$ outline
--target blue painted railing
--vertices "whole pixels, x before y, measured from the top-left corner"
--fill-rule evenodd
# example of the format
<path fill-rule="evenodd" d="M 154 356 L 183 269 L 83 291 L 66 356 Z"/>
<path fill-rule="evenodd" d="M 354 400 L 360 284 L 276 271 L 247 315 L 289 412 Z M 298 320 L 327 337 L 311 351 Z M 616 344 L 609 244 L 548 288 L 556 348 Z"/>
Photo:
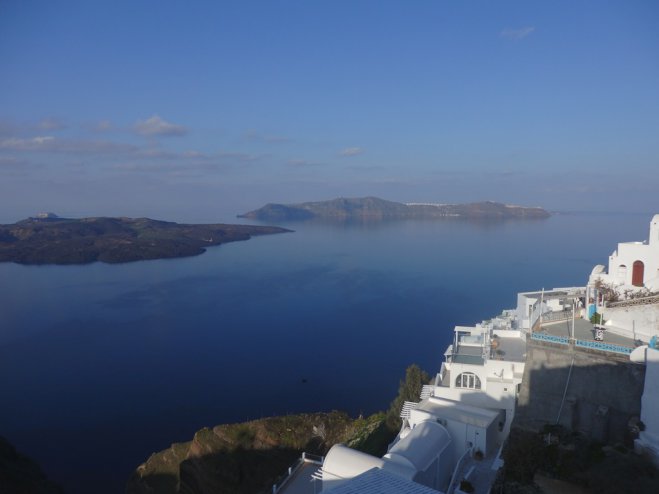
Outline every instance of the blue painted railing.
<path fill-rule="evenodd" d="M 577 347 L 581 347 L 598 350 L 617 353 L 629 355 L 633 350 L 633 348 L 603 342 L 597 341 L 576 340 L 575 343 Z"/>
<path fill-rule="evenodd" d="M 568 344 L 568 338 L 566 337 L 557 336 L 536 332 L 531 333 L 531 338 L 533 339 L 555 343 L 566 345 Z"/>

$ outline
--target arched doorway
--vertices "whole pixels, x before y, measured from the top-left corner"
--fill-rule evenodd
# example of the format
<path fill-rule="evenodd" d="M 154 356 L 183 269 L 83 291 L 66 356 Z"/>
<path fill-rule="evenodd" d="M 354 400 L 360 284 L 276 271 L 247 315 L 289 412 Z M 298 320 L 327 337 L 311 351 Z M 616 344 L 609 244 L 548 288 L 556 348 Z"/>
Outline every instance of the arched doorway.
<path fill-rule="evenodd" d="M 626 282 L 627 270 L 627 266 L 623 264 L 618 266 L 617 277 L 619 282 L 624 283 Z"/>
<path fill-rule="evenodd" d="M 637 286 L 643 286 L 644 268 L 644 263 L 638 260 L 633 263 L 632 281 L 632 285 Z"/>

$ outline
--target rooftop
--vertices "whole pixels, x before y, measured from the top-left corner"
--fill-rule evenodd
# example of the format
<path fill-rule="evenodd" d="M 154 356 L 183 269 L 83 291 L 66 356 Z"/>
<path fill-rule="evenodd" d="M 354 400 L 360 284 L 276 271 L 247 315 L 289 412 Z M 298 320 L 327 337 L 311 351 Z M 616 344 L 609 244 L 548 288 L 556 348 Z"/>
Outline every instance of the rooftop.
<path fill-rule="evenodd" d="M 546 324 L 542 324 L 542 332 L 549 335 L 569 338 L 572 331 L 572 320 Z M 574 322 L 574 338 L 579 340 L 594 341 L 594 326 L 590 321 L 583 319 L 576 319 Z M 605 329 L 604 336 L 604 342 L 617 345 L 633 348 L 636 346 L 633 339 L 610 332 Z"/>
<path fill-rule="evenodd" d="M 334 488 L 323 492 L 338 494 L 366 494 L 370 493 L 377 494 L 438 494 L 438 491 L 378 468 L 374 468 Z"/>
<path fill-rule="evenodd" d="M 524 362 L 526 359 L 526 341 L 524 337 L 499 337 L 495 339 L 498 343 L 497 348 L 492 350 L 491 355 L 491 359 L 502 360 L 520 362 Z"/>
<path fill-rule="evenodd" d="M 468 405 L 461 402 L 436 397 L 432 397 L 421 402 L 415 410 L 427 412 L 442 418 L 480 427 L 486 427 L 494 421 L 498 417 L 498 413 L 492 410 Z"/>

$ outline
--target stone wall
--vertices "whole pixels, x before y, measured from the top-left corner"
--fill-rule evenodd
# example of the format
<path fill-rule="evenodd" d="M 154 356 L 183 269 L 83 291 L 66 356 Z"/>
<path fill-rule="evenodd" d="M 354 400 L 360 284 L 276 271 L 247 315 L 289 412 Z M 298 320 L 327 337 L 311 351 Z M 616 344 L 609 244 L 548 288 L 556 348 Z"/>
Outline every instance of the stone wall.
<path fill-rule="evenodd" d="M 526 365 L 513 426 L 538 430 L 546 424 L 558 423 L 570 429 L 582 432 L 595 440 L 603 442 L 618 442 L 628 440 L 628 425 L 629 419 L 640 414 L 645 371 L 645 365 L 631 363 L 627 356 L 579 349 L 573 347 L 528 340 Z"/>

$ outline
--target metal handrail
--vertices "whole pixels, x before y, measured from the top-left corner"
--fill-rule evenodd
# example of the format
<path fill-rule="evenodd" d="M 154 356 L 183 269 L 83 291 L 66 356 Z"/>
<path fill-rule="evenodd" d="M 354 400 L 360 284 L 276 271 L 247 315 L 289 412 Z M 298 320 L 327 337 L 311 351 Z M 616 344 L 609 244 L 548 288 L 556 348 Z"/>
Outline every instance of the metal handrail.
<path fill-rule="evenodd" d="M 542 322 L 546 323 L 565 320 L 572 318 L 573 311 L 571 308 L 566 310 L 556 311 L 552 311 L 546 312 L 542 314 Z"/>
<path fill-rule="evenodd" d="M 294 464 L 289 467 L 286 473 L 279 477 L 272 487 L 272 493 L 277 494 L 300 468 L 300 467 L 306 463 L 310 463 L 321 466 L 324 461 L 324 457 L 303 452 L 300 458 L 297 459 Z"/>
<path fill-rule="evenodd" d="M 457 479 L 458 474 L 462 469 L 464 465 L 465 459 L 469 457 L 473 451 L 473 446 L 464 452 L 464 453 L 458 461 L 455 468 L 448 488 L 446 492 L 448 494 L 453 494 L 456 487 L 455 483 Z"/>

